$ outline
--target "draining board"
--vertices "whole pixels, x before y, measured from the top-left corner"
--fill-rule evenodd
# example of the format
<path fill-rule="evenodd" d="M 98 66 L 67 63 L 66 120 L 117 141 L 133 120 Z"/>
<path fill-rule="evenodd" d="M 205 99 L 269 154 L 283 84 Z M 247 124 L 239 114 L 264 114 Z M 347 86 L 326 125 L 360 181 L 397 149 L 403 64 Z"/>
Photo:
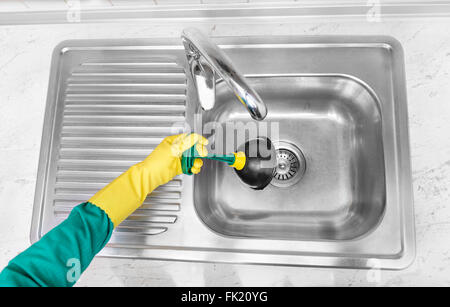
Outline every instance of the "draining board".
<path fill-rule="evenodd" d="M 115 41 L 65 41 L 56 47 L 53 56 L 42 142 L 38 181 L 36 191 L 31 237 L 33 243 L 67 217 L 74 206 L 86 201 L 94 194 L 132 165 L 144 159 L 161 141 L 166 135 L 183 132 L 186 113 L 186 77 L 183 66 L 184 56 L 178 41 L 169 40 L 149 43 L 144 41 L 121 41 L 120 47 Z M 177 220 L 181 208 L 182 178 L 178 177 L 154 191 L 137 211 L 115 229 L 110 244 L 135 244 L 137 239 L 166 232 Z"/>

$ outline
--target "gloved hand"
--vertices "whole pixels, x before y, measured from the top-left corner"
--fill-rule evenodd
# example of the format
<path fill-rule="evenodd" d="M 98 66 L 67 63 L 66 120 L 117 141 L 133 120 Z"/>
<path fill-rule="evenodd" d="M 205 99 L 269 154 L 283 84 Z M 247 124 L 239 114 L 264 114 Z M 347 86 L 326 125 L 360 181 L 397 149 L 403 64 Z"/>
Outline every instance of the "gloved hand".
<path fill-rule="evenodd" d="M 176 176 L 182 174 L 182 171 L 180 158 L 183 152 L 196 144 L 196 149 L 201 156 L 207 156 L 207 151 L 204 146 L 208 144 L 207 139 L 200 135 L 194 133 L 190 134 L 183 134 L 166 137 L 145 160 L 133 166 L 93 196 L 89 202 L 103 209 L 116 227 L 142 204 L 149 193 L 159 186 L 166 183 Z M 201 159 L 196 159 L 192 168 L 192 172 L 196 174 L 199 172 L 203 163 Z"/>

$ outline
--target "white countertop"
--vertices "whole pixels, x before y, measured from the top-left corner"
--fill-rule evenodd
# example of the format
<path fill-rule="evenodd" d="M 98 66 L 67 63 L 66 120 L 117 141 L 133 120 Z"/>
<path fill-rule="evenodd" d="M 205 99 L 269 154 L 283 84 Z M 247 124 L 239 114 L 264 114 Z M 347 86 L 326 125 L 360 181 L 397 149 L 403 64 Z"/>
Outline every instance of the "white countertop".
<path fill-rule="evenodd" d="M 411 19 L 383 21 L 379 23 L 369 23 L 346 20 L 321 22 L 306 19 L 302 23 L 237 25 L 223 24 L 203 24 L 195 25 L 214 36 L 238 35 L 316 35 L 321 34 L 392 35 L 402 43 L 405 53 L 415 205 L 417 256 L 413 265 L 403 271 L 380 271 L 247 265 L 215 264 L 123 259 L 96 258 L 78 282 L 79 286 L 310 286 L 421 285 L 450 285 L 450 61 L 450 19 L 416 20 Z M 52 50 L 61 41 L 66 39 L 97 38 L 178 37 L 184 25 L 156 25 L 142 23 L 45 25 L 0 27 L 0 268 L 4 267 L 10 259 L 30 245 L 29 236 L 35 185 Z"/>

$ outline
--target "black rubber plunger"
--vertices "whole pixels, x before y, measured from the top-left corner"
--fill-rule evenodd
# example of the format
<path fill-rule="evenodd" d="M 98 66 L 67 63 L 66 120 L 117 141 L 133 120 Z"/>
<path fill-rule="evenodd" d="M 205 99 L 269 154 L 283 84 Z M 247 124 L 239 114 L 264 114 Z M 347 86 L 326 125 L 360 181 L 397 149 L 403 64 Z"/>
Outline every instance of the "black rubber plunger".
<path fill-rule="evenodd" d="M 271 141 L 266 137 L 258 137 L 258 138 L 249 140 L 244 144 L 240 146 L 238 150 L 244 152 L 246 156 L 246 162 L 244 168 L 240 170 L 235 170 L 237 174 L 242 181 L 253 189 L 258 190 L 264 189 L 272 180 L 276 164 L 276 154 L 275 149 Z"/>

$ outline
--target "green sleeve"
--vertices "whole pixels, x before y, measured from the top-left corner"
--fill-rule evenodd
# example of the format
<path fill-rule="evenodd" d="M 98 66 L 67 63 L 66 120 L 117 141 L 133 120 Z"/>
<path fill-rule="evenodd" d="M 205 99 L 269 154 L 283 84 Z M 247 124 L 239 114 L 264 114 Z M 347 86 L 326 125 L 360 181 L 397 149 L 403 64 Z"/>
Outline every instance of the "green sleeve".
<path fill-rule="evenodd" d="M 103 248 L 110 239 L 113 229 L 113 224 L 105 212 L 96 206 L 88 202 L 76 206 L 71 212 L 68 218 L 23 252 L 10 261 L 6 268 L 0 273 L 0 286 L 72 286 L 90 263 L 95 255 Z"/>

